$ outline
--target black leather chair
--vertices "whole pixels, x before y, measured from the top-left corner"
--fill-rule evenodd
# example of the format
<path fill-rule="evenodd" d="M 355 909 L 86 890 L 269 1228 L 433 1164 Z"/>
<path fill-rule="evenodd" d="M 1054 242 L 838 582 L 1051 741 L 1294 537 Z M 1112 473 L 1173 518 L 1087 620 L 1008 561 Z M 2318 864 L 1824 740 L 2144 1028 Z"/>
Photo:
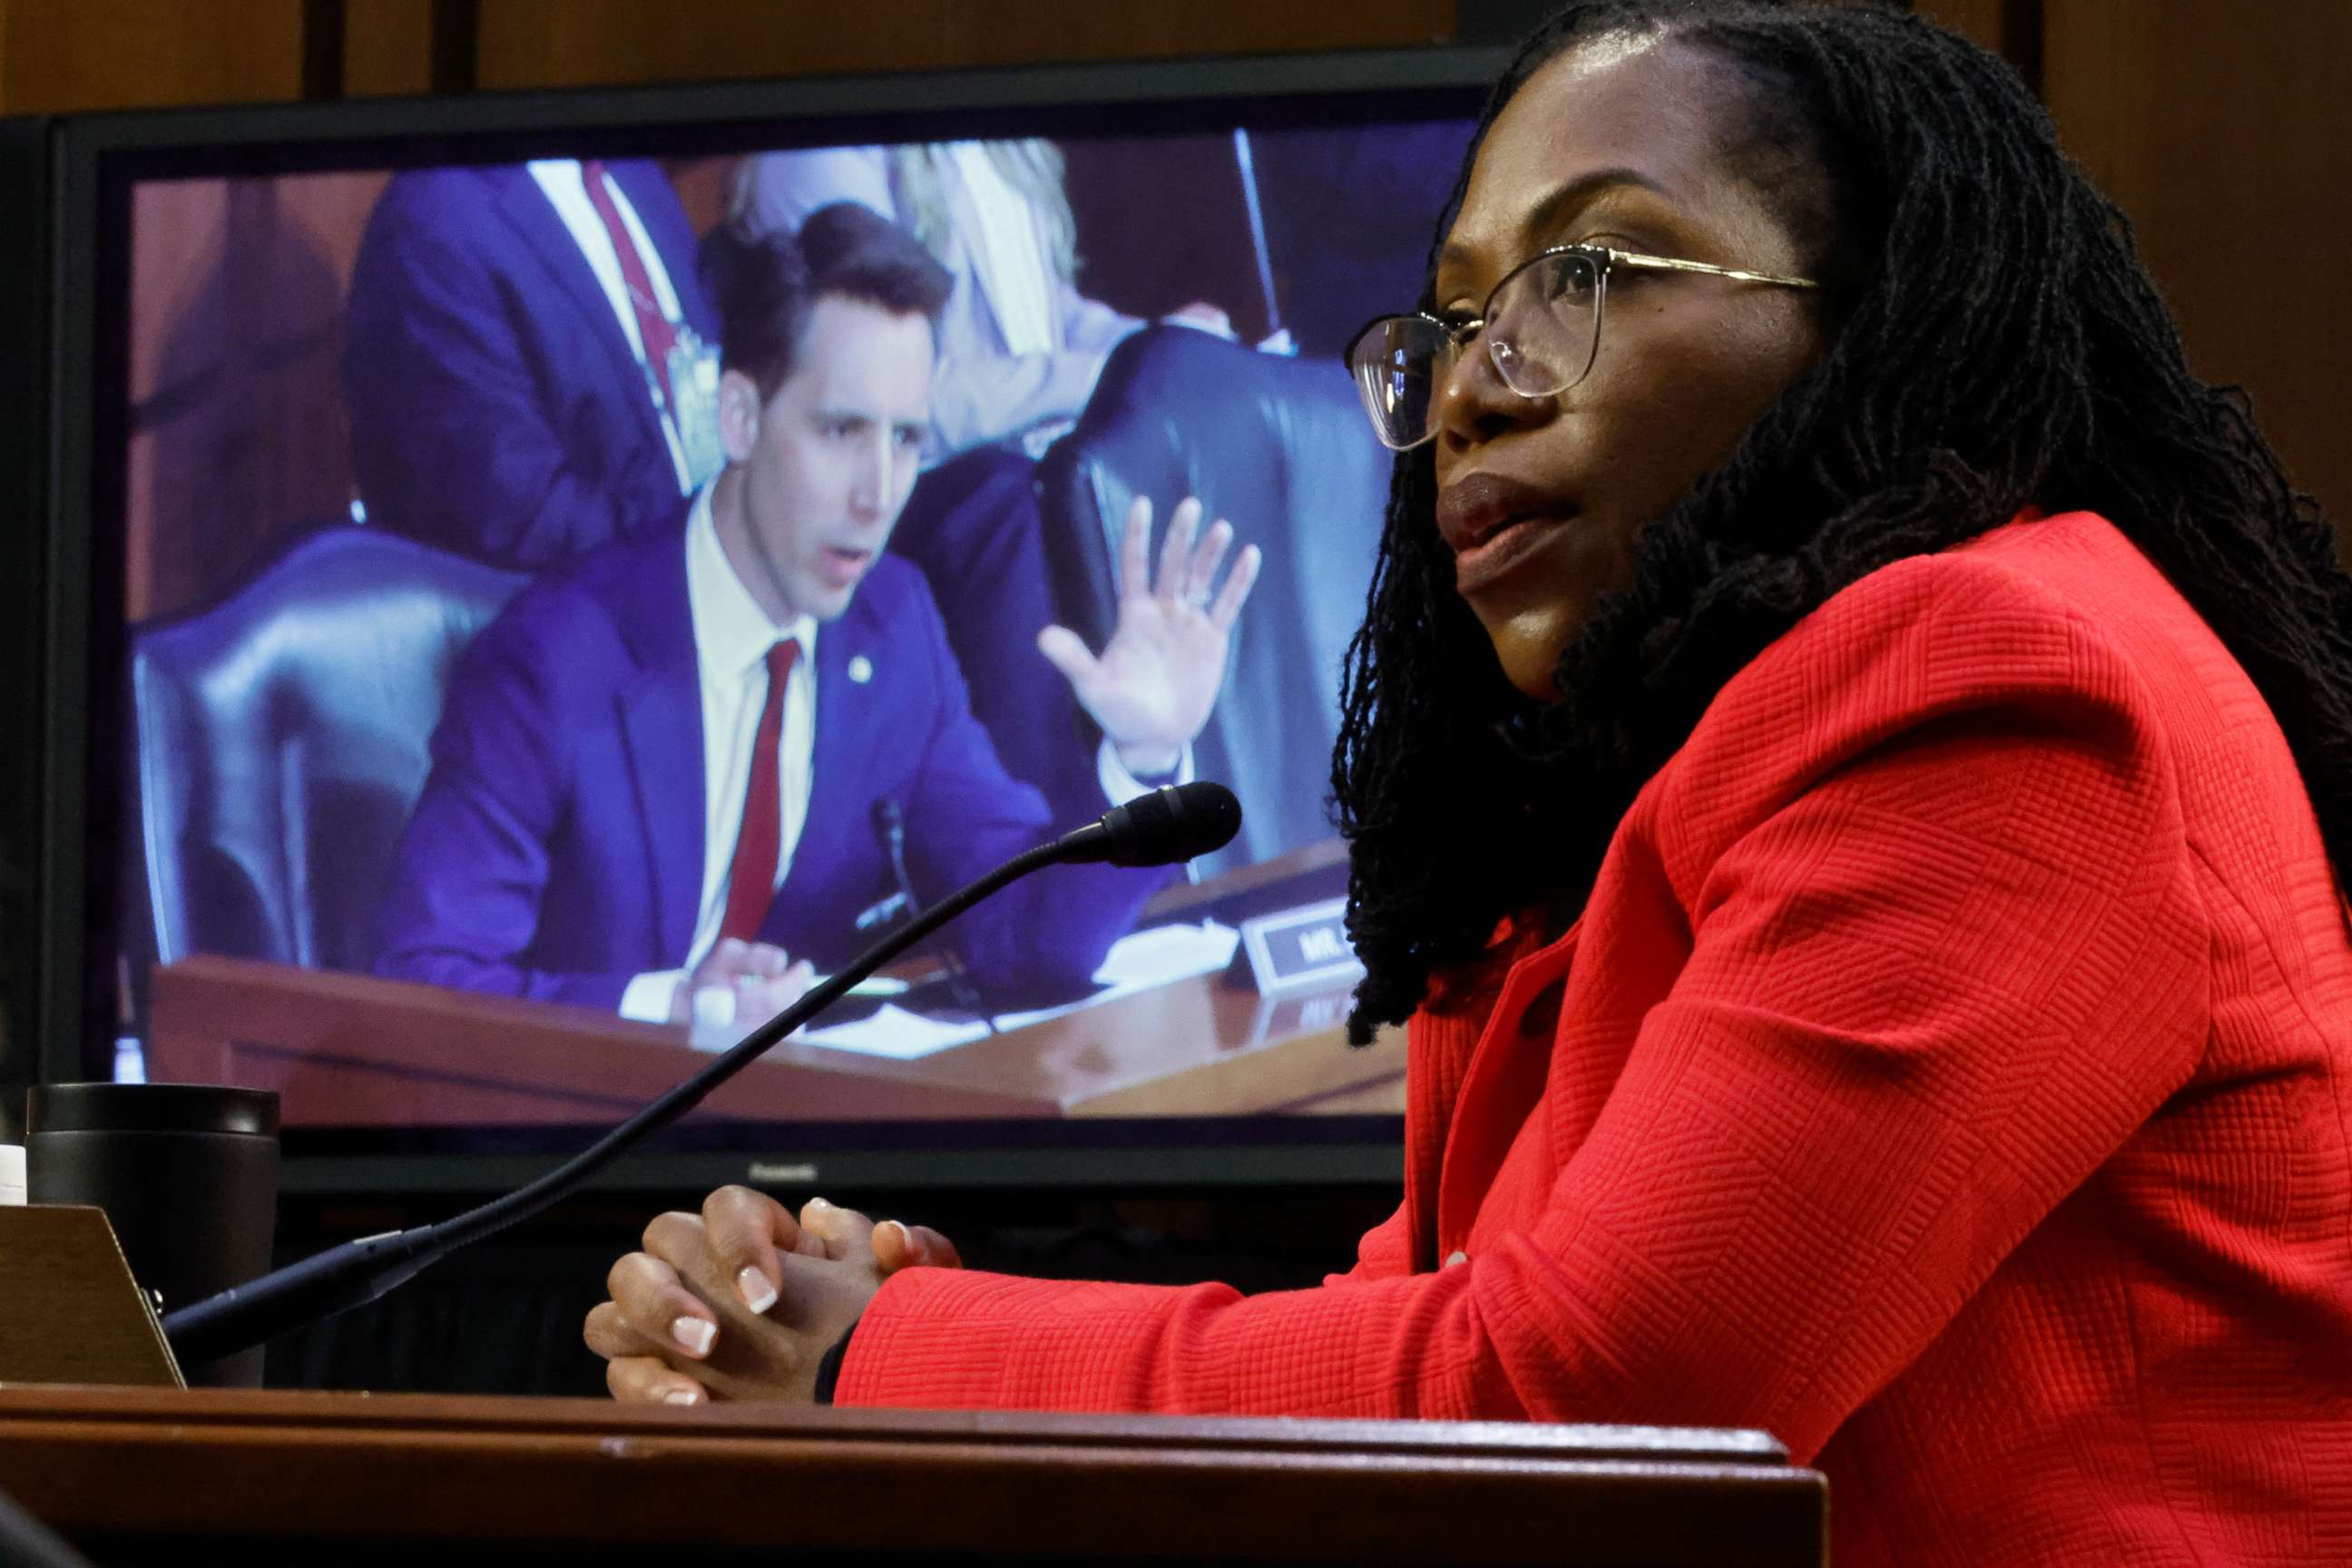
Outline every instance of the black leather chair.
<path fill-rule="evenodd" d="M 453 658 L 526 579 L 375 530 L 335 526 L 305 536 L 226 599 L 184 619 L 141 627 L 132 641 L 131 675 L 141 854 L 154 961 L 164 963 L 202 952 L 333 969 L 364 969 L 372 955 L 377 910 L 393 852 L 429 768 L 428 749 Z"/>
<path fill-rule="evenodd" d="M 1392 463 L 1372 435 L 1349 377 L 1337 362 L 1269 356 L 1188 328 L 1155 328 L 1133 336 L 1116 349 L 1077 426 L 1049 450 L 1039 467 L 1040 500 L 1058 615 L 1097 648 L 1114 624 L 1116 540 L 1136 493 L 1154 499 L 1156 535 L 1174 501 L 1190 493 L 1202 499 L 1207 518 L 1228 517 L 1242 543 L 1260 544 L 1265 570 L 1234 632 L 1227 684 L 1194 752 L 1199 775 L 1226 782 L 1241 799 L 1244 821 L 1233 846 L 1199 864 L 1203 874 L 1251 862 L 1329 837 L 1328 784 L 1342 656 L 1363 615 Z"/>

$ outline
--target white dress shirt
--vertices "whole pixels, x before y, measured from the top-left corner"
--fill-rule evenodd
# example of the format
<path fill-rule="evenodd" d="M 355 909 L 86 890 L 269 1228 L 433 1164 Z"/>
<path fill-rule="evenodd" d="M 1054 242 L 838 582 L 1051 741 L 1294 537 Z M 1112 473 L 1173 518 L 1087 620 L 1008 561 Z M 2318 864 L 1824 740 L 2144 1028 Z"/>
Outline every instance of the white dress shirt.
<path fill-rule="evenodd" d="M 641 367 L 649 366 L 635 310 L 608 229 L 588 195 L 583 166 L 577 159 L 534 160 L 526 165 L 590 264 Z M 684 322 L 683 310 L 661 257 L 625 193 L 607 172 L 604 184 L 634 244 L 654 289 L 656 308 L 673 323 Z M 670 408 L 656 410 L 683 494 L 692 486 L 691 475 Z"/>
<path fill-rule="evenodd" d="M 635 976 L 624 993 L 622 1016 L 654 1021 L 667 1019 L 677 981 L 696 967 L 716 944 L 730 891 L 733 858 L 744 815 L 756 733 L 768 697 L 767 657 L 771 647 L 787 638 L 799 642 L 800 652 L 784 693 L 781 724 L 779 854 L 771 889 L 787 877 L 805 823 L 810 791 L 817 699 L 814 666 L 818 626 L 806 614 L 778 629 L 739 579 L 716 534 L 709 486 L 696 495 L 686 529 L 686 571 L 699 677 L 706 806 L 701 896 L 692 943 L 682 968 Z"/>

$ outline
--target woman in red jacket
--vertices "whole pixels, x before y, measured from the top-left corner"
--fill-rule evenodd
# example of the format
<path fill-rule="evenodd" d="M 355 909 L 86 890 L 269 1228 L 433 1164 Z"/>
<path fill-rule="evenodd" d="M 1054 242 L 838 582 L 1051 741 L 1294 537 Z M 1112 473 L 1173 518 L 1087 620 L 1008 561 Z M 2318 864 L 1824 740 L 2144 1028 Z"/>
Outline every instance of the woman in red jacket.
<path fill-rule="evenodd" d="M 1378 429 L 1402 454 L 1335 767 L 1364 981 L 1352 1027 L 1411 1020 L 1405 1198 L 1347 1275 L 1295 1293 L 1037 1282 L 902 1262 L 953 1260 L 940 1238 L 816 1205 L 793 1217 L 740 1188 L 655 1223 L 587 1326 L 623 1398 L 831 1396 L 845 1403 L 1660 1422 L 1766 1427 L 1832 1477 L 1841 1563 L 2352 1561 L 2352 592 L 2315 506 L 2292 491 L 2239 396 L 2196 382 L 2120 218 L 2060 153 L 2045 116 L 2010 70 L 1962 41 L 1892 10 L 1659 2 L 1577 5 L 1531 39 L 1497 90 L 1418 313 L 1373 324 L 1353 356 Z"/>

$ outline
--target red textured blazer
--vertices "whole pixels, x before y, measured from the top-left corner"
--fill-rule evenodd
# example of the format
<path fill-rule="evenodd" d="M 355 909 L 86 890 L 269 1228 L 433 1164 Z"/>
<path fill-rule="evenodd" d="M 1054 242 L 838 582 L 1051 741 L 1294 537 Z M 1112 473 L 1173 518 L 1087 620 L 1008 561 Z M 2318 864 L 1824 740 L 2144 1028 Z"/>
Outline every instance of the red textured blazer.
<path fill-rule="evenodd" d="M 1411 1024 L 1404 1205 L 1362 1241 L 1358 1267 L 1317 1289 L 1244 1299 L 1229 1289 L 1072 1284 L 918 1268 L 886 1284 L 851 1341 L 836 1394 L 845 1404 L 1719 1424 L 1767 1428 L 1831 1477 L 1837 1563 L 2352 1563 L 2352 930 L 2284 737 L 2243 672 L 2167 581 L 2105 520 L 2079 513 L 2010 524 L 1958 551 L 1897 563 L 1839 594 L 1741 670 L 1626 815 L 1576 928 L 1549 946 L 1505 928 L 1487 963 L 1450 977 Z"/>

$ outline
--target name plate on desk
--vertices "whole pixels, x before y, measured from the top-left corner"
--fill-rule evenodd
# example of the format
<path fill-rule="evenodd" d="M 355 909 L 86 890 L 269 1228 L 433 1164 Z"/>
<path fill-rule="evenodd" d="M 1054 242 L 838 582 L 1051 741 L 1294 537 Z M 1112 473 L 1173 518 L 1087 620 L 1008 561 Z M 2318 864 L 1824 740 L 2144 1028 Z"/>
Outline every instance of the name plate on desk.
<path fill-rule="evenodd" d="M 1353 1001 L 1352 982 L 1338 984 L 1328 989 L 1294 988 L 1286 992 L 1261 995 L 1255 1005 L 1250 1038 L 1253 1043 L 1282 1038 L 1299 1034 L 1334 1030 L 1343 1027 Z"/>
<path fill-rule="evenodd" d="M 1232 977 L 1244 979 L 1262 995 L 1350 984 L 1364 973 L 1344 930 L 1345 899 L 1336 899 L 1241 921 L 1241 942 Z"/>

